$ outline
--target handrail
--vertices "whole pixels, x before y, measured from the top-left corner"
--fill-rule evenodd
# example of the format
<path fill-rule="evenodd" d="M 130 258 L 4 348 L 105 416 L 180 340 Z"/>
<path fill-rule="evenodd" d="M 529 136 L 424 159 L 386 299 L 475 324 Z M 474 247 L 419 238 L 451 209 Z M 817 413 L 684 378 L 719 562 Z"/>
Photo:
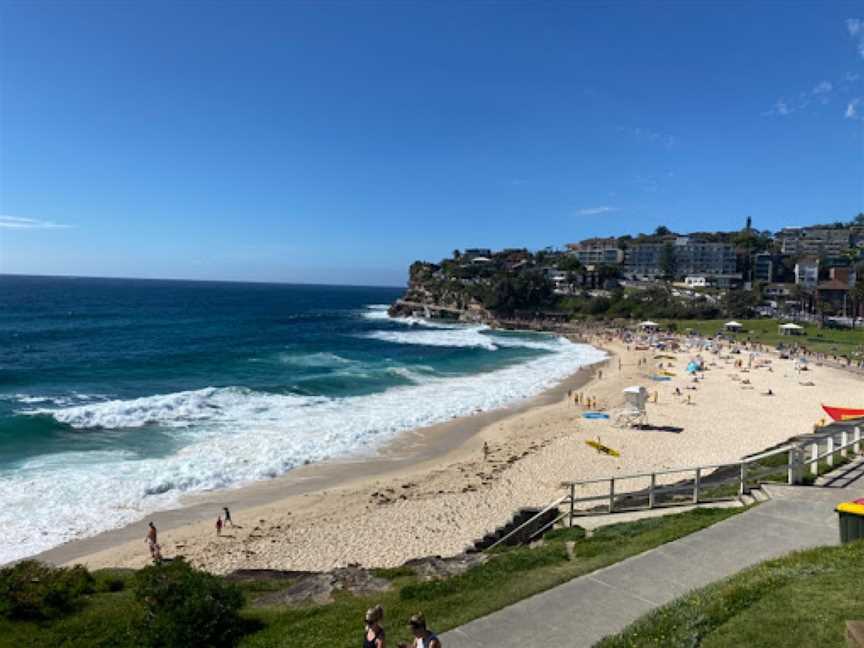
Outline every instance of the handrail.
<path fill-rule="evenodd" d="M 790 453 L 787 465 L 789 483 L 798 483 L 794 476 L 797 471 L 795 467 L 803 468 L 854 447 L 857 452 L 864 443 L 860 429 L 856 427 L 854 436 L 849 440 L 844 430 L 842 438 L 847 438 L 847 442 L 835 447 L 834 442 L 835 434 L 829 435 L 829 450 L 818 455 L 821 438 L 791 443 L 747 457 L 735 462 L 668 469 L 620 476 L 561 482 L 561 486 L 569 489 L 569 494 L 560 497 L 485 549 L 490 550 L 501 544 L 554 508 L 565 502 L 569 503 L 571 511 L 560 514 L 552 521 L 532 533 L 532 539 L 569 515 L 572 524 L 574 518 L 598 513 L 587 510 L 576 511 L 574 504 L 602 500 L 609 500 L 607 511 L 611 513 L 615 507 L 615 499 L 642 494 L 648 490 L 648 509 L 668 505 L 655 503 L 655 494 L 687 490 L 693 490 L 692 504 L 697 504 L 701 501 L 714 501 L 699 498 L 702 486 L 703 471 L 737 467 L 739 474 L 724 481 L 738 480 L 739 484 L 739 497 L 747 492 L 747 483 L 784 469 L 780 466 L 765 466 L 760 469 L 747 467 L 765 458 L 785 453 Z M 614 485 L 627 479 L 651 478 L 650 487 L 626 492 L 616 492 Z M 677 473 L 695 473 L 694 478 L 689 484 L 656 484 L 657 475 L 669 475 Z M 579 497 L 575 497 L 575 488 L 601 483 L 609 484 L 608 493 Z M 816 457 L 804 458 L 803 451 L 806 446 L 815 447 L 817 453 Z M 631 510 L 639 510 L 646 507 L 642 506 Z"/>
<path fill-rule="evenodd" d="M 833 448 L 821 454 L 817 454 L 817 456 L 808 459 L 804 459 L 801 463 L 805 465 L 817 463 L 823 459 L 834 456 L 839 452 L 857 444 L 863 443 L 860 439 L 856 441 L 854 439 L 844 444 Z"/>
<path fill-rule="evenodd" d="M 539 512 L 527 520 L 485 549 L 487 551 L 492 549 L 511 537 L 530 523 L 537 519 L 569 498 L 569 495 L 565 495 L 547 506 Z"/>
<path fill-rule="evenodd" d="M 623 475 L 613 477 L 616 481 L 646 477 L 650 478 L 653 475 L 661 475 L 688 472 L 692 472 L 696 470 L 716 469 L 735 466 L 739 466 L 742 463 L 749 463 L 742 461 L 737 461 L 728 463 L 704 465 L 682 468 L 659 470 L 651 472 Z M 567 486 L 582 486 L 597 483 L 608 482 L 612 477 L 607 477 L 588 480 L 576 481 L 566 481 L 560 483 Z"/>
<path fill-rule="evenodd" d="M 760 453 L 743 458 L 741 462 L 744 463 L 751 463 L 770 456 L 787 452 L 795 447 L 795 444 L 787 444 L 787 445 Z"/>

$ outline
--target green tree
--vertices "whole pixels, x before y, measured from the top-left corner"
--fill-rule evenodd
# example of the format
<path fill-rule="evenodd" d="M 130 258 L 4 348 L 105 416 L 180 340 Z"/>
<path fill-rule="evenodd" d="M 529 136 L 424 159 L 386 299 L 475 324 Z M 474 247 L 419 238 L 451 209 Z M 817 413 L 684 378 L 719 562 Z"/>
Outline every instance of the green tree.
<path fill-rule="evenodd" d="M 751 315 L 760 302 L 758 291 L 734 290 L 727 290 L 724 299 L 724 303 L 728 316 L 736 318 L 745 318 Z"/>
<path fill-rule="evenodd" d="M 664 278 L 671 279 L 676 276 L 677 268 L 677 262 L 674 247 L 672 243 L 668 242 L 663 245 L 660 253 L 659 266 Z"/>
<path fill-rule="evenodd" d="M 668 227 L 661 225 L 656 228 L 654 234 L 655 236 L 659 237 L 663 236 L 667 236 L 671 234 L 671 232 Z"/>
<path fill-rule="evenodd" d="M 565 255 L 557 262 L 557 269 L 566 272 L 579 272 L 583 269 L 583 265 L 575 255 Z"/>

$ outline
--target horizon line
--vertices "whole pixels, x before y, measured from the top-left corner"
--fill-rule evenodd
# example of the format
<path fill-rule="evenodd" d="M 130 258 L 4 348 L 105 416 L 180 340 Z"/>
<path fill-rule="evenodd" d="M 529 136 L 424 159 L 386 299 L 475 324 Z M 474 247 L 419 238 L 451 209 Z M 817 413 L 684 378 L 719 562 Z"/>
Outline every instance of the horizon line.
<path fill-rule="evenodd" d="M 370 288 L 404 289 L 407 284 L 401 286 L 397 285 L 365 284 L 340 284 L 305 282 L 274 281 L 227 279 L 194 279 L 178 277 L 139 277 L 107 276 L 48 274 L 41 274 L 0 272 L 0 277 L 54 278 L 59 279 L 96 279 L 142 281 L 162 281 L 204 283 L 222 283 L 267 285 L 325 287 Z"/>

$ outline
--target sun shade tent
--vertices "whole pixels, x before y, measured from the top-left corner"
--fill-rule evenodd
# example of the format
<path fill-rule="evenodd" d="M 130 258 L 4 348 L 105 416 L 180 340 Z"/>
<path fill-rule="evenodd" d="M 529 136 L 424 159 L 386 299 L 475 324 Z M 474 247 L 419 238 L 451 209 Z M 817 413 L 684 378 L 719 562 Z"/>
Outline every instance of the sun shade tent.
<path fill-rule="evenodd" d="M 728 331 L 738 331 L 742 329 L 743 325 L 736 321 L 731 321 L 724 324 L 724 328 Z"/>
<path fill-rule="evenodd" d="M 803 333 L 803 327 L 793 323 L 788 323 L 779 326 L 778 328 L 780 335 L 799 335 Z"/>
<path fill-rule="evenodd" d="M 638 324 L 638 328 L 648 331 L 655 331 L 659 328 L 660 324 L 652 321 L 644 321 Z"/>

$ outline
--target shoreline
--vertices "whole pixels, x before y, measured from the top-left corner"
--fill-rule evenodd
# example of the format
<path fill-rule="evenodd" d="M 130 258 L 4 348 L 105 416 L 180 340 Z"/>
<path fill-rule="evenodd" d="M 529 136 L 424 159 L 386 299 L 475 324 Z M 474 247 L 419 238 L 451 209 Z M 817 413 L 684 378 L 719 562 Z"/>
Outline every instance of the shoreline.
<path fill-rule="evenodd" d="M 298 467 L 274 479 L 254 482 L 240 486 L 183 495 L 179 506 L 145 515 L 134 522 L 84 538 L 70 540 L 57 546 L 21 559 L 32 559 L 60 565 L 71 563 L 134 541 L 140 541 L 145 537 L 148 522 L 152 520 L 162 534 L 205 522 L 212 522 L 215 512 L 227 505 L 235 519 L 254 508 L 267 506 L 288 498 L 302 498 L 338 489 L 357 487 L 372 480 L 392 478 L 419 471 L 432 470 L 438 465 L 455 463 L 472 453 L 482 452 L 482 432 L 500 422 L 533 410 L 558 403 L 565 399 L 568 391 L 580 389 L 590 383 L 598 367 L 604 366 L 615 356 L 607 349 L 591 344 L 608 355 L 604 360 L 583 366 L 554 386 L 536 395 L 496 409 L 455 417 L 447 421 L 403 432 L 368 455 L 356 454 Z"/>
<path fill-rule="evenodd" d="M 764 351 L 751 369 L 738 364 L 742 356 L 725 346 L 706 353 L 706 367 L 697 384 L 683 371 L 696 350 L 659 351 L 629 346 L 609 329 L 587 337 L 583 342 L 606 352 L 607 360 L 585 367 L 549 391 L 510 407 L 445 423 L 402 436 L 404 456 L 392 445 L 390 462 L 382 459 L 373 474 L 364 474 L 361 460 L 308 468 L 308 478 L 291 495 L 284 479 L 244 488 L 242 504 L 231 507 L 235 525 L 216 535 L 213 524 L 224 498 L 240 491 L 210 492 L 194 505 L 203 507 L 201 520 L 189 520 L 191 509 L 181 509 L 186 525 L 160 527 L 160 542 L 165 557 L 184 557 L 193 565 L 219 575 L 242 569 L 324 571 L 344 566 L 395 567 L 420 556 L 454 556 L 526 506 L 544 506 L 562 495 L 562 483 L 658 472 L 683 466 L 730 463 L 809 431 L 822 416 L 821 404 L 826 398 L 849 403 L 860 401 L 862 377 L 817 364 L 802 382 L 791 362 Z M 109 567 L 138 568 L 148 564 L 142 528 L 127 543 L 119 536 L 108 537 L 101 550 L 90 540 L 71 542 L 52 550 L 55 562 L 81 562 L 94 569 Z M 648 429 L 614 427 L 611 420 L 585 419 L 583 407 L 564 397 L 570 388 L 596 403 L 592 408 L 613 415 L 624 404 L 623 389 L 641 383 L 653 394 L 647 405 Z M 672 377 L 663 383 L 650 380 L 659 359 Z M 614 457 L 598 452 L 587 443 L 598 439 L 620 453 Z M 427 446 L 424 430 L 440 441 L 426 456 L 416 450 Z M 581 486 L 580 495 L 599 495 L 605 484 Z M 340 478 L 329 483 L 321 469 Z M 484 456 L 483 443 L 489 444 L 489 457 Z"/>

